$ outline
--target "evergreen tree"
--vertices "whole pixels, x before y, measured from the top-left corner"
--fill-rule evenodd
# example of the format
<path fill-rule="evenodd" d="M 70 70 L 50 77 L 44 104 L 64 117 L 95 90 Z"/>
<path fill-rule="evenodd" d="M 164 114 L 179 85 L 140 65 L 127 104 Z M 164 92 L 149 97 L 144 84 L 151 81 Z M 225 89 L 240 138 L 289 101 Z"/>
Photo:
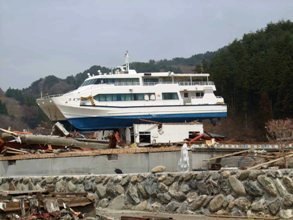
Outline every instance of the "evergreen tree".
<path fill-rule="evenodd" d="M 8 115 L 8 113 L 5 103 L 3 103 L 0 99 L 0 114 Z"/>
<path fill-rule="evenodd" d="M 293 23 L 290 21 L 282 21 L 276 24 L 270 24 L 265 28 L 255 33 L 245 34 L 241 40 L 236 40 L 226 47 L 218 51 L 211 61 L 209 69 L 216 84 L 219 92 L 225 99 L 233 113 L 244 118 L 246 114 L 251 118 L 256 118 L 260 126 L 264 126 L 264 123 L 270 119 L 275 118 L 293 117 L 293 28 Z"/>

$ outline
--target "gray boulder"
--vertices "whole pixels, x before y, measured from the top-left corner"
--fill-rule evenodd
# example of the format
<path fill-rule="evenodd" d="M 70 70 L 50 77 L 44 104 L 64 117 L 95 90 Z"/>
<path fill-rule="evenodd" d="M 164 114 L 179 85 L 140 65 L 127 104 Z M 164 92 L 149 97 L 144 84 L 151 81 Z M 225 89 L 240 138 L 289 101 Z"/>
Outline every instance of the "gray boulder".
<path fill-rule="evenodd" d="M 250 208 L 251 204 L 251 202 L 245 197 L 240 197 L 236 199 L 235 198 L 234 204 L 242 211 L 246 213 L 249 208 Z"/>
<path fill-rule="evenodd" d="M 160 165 L 155 167 L 150 171 L 153 173 L 158 173 L 163 172 L 167 169 L 165 168 L 167 167 Z"/>
<path fill-rule="evenodd" d="M 277 191 L 278 191 L 280 196 L 282 197 L 286 195 L 287 194 L 287 190 L 286 189 L 281 182 L 280 179 L 275 179 L 274 183 L 275 181 L 275 185 L 277 189 Z"/>
<path fill-rule="evenodd" d="M 241 196 L 245 196 L 246 194 L 245 188 L 241 181 L 240 181 L 234 176 L 229 176 L 229 178 L 228 179 L 231 186 L 233 190 L 237 195 Z"/>
<path fill-rule="evenodd" d="M 224 201 L 225 200 L 224 195 L 220 194 L 216 196 L 211 200 L 211 201 L 209 205 L 209 209 L 211 212 L 215 212 L 221 209 L 222 205 Z"/>
<path fill-rule="evenodd" d="M 193 211 L 194 211 L 202 207 L 202 206 L 205 202 L 208 197 L 207 195 L 201 195 L 197 197 L 190 205 L 190 209 Z"/>
<path fill-rule="evenodd" d="M 251 181 L 246 181 L 248 182 L 244 182 L 244 186 L 246 190 L 247 193 L 252 196 L 256 197 L 261 196 L 263 195 L 263 191 L 262 190 L 255 182 Z"/>
<path fill-rule="evenodd" d="M 265 175 L 261 175 L 257 177 L 257 180 L 260 184 L 266 191 L 268 193 L 273 196 L 277 196 L 277 190 L 274 184 L 273 180 L 268 177 L 265 176 Z"/>
<path fill-rule="evenodd" d="M 279 215 L 281 218 L 282 219 L 292 219 L 293 217 L 293 210 L 292 208 L 290 209 L 281 209 L 279 213 Z"/>
<path fill-rule="evenodd" d="M 180 203 L 176 201 L 171 201 L 166 207 L 166 211 L 169 212 L 174 212 L 180 207 Z"/>
<path fill-rule="evenodd" d="M 105 198 L 99 201 L 97 206 L 103 208 L 104 208 L 108 207 L 109 203 L 109 199 L 107 198 Z"/>
<path fill-rule="evenodd" d="M 283 198 L 283 205 L 288 208 L 292 208 L 293 206 L 293 195 L 291 194 L 286 194 Z"/>
<path fill-rule="evenodd" d="M 109 209 L 118 210 L 122 210 L 124 207 L 125 195 L 120 195 L 118 196 L 112 200 L 108 206 Z"/>
<path fill-rule="evenodd" d="M 103 184 L 100 184 L 96 185 L 96 191 L 99 197 L 100 198 L 101 198 L 105 197 L 106 193 L 106 188 L 107 187 L 103 186 Z"/>
<path fill-rule="evenodd" d="M 290 192 L 292 195 L 293 193 L 293 182 L 292 178 L 288 177 L 289 176 L 284 176 L 283 179 L 282 179 L 285 186 L 289 193 Z"/>
<path fill-rule="evenodd" d="M 157 197 L 162 204 L 168 204 L 170 202 L 172 198 L 169 194 L 170 193 L 159 193 L 157 196 Z"/>
<path fill-rule="evenodd" d="M 281 202 L 279 198 L 278 198 L 274 200 L 268 204 L 268 208 L 270 212 L 272 215 L 276 215 L 279 211 L 281 206 Z"/>
<path fill-rule="evenodd" d="M 251 205 L 251 210 L 255 212 L 263 212 L 266 206 L 265 205 L 265 199 L 263 198 L 259 199 L 261 200 L 254 201 Z"/>
<path fill-rule="evenodd" d="M 131 198 L 132 202 L 132 204 L 136 204 L 137 205 L 140 201 L 137 191 L 136 187 L 134 185 L 130 185 L 127 192 L 128 196 Z"/>

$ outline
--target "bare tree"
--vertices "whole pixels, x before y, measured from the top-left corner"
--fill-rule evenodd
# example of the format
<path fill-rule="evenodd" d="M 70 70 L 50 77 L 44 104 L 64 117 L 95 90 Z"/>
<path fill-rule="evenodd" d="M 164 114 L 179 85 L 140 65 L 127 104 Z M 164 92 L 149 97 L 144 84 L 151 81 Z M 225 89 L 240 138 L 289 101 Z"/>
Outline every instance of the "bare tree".
<path fill-rule="evenodd" d="M 293 119 L 288 119 L 280 120 L 282 119 L 278 120 L 271 120 L 266 123 L 266 126 L 267 136 L 269 140 L 276 140 L 279 145 L 279 149 L 284 158 L 284 165 L 286 169 L 288 166 L 287 160 L 286 157 L 286 148 L 287 144 L 292 143 L 293 139 Z"/>

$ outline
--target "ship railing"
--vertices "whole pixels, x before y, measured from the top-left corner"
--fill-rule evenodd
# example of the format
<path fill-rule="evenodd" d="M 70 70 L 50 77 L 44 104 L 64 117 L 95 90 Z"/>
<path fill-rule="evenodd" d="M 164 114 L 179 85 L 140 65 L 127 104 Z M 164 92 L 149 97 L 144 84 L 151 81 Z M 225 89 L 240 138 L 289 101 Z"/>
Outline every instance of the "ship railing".
<path fill-rule="evenodd" d="M 191 99 L 203 99 L 203 96 L 191 96 Z"/>
<path fill-rule="evenodd" d="M 47 95 L 40 98 L 45 99 L 50 99 L 54 97 L 58 97 L 64 95 L 62 94 L 54 94 L 52 95 Z"/>
<path fill-rule="evenodd" d="M 158 84 L 177 84 L 181 86 L 185 86 L 202 85 L 214 85 L 214 82 L 210 81 L 201 81 L 191 82 L 187 81 L 177 82 L 173 82 L 167 81 L 169 82 L 144 82 L 143 85 L 148 86 L 152 86 Z"/>
<path fill-rule="evenodd" d="M 178 82 L 179 85 L 184 86 L 201 85 L 214 85 L 214 82 L 210 81 L 198 81 L 194 82 L 184 81 L 182 82 Z"/>
<path fill-rule="evenodd" d="M 115 82 L 114 85 L 117 86 L 124 86 L 135 85 L 139 85 L 139 82 Z"/>

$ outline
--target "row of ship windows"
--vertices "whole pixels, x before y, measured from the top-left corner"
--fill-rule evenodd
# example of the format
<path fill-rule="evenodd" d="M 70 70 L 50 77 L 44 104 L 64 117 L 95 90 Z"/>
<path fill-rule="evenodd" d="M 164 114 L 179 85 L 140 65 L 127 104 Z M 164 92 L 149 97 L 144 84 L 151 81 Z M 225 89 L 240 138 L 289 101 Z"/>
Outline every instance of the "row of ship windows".
<path fill-rule="evenodd" d="M 117 79 L 105 78 L 103 79 L 92 79 L 84 81 L 84 82 L 81 86 L 81 87 L 84 86 L 98 84 L 105 84 L 124 85 L 140 85 L 139 78 L 125 78 Z M 171 83 L 173 82 L 170 77 L 170 79 L 165 79 L 160 81 L 159 78 L 144 78 L 143 80 L 143 84 L 146 85 L 154 85 L 160 83 L 158 82 L 165 83 Z M 186 81 L 179 81 L 175 80 L 174 82 L 178 83 L 180 85 L 213 85 L 213 82 L 208 81 L 208 82 L 199 81 L 195 82 L 191 82 L 187 79 L 184 80 Z"/>
<path fill-rule="evenodd" d="M 141 100 L 155 100 L 155 94 L 153 93 L 133 93 L 131 94 L 101 94 L 94 97 L 97 101 L 122 101 Z M 163 93 L 162 95 L 162 99 L 165 100 L 177 100 L 179 99 L 177 93 Z M 196 97 L 203 97 L 204 93 L 202 92 L 196 92 Z M 68 102 L 69 101 L 80 101 L 80 98 L 69 98 Z M 188 98 L 189 96 L 189 94 L 188 93 L 184 93 L 184 98 Z"/>
<path fill-rule="evenodd" d="M 80 86 L 84 86 L 98 84 L 107 84 L 124 85 L 139 85 L 139 78 L 123 78 L 119 79 L 115 78 L 116 79 L 107 78 L 103 78 L 105 79 L 92 79 L 84 81 L 84 83 Z M 143 81 L 144 84 L 150 85 L 159 83 L 159 78 L 144 78 Z M 162 83 L 172 83 L 172 79 L 170 78 L 171 79 L 166 79 L 162 80 Z M 180 83 L 178 84 L 190 83 L 187 78 L 185 81 L 174 81 Z M 201 82 L 196 82 L 199 83 Z"/>
<path fill-rule="evenodd" d="M 97 101 L 132 101 L 151 100 L 155 100 L 156 98 L 155 93 L 133 93 L 129 94 L 100 94 L 95 96 L 94 99 Z M 177 93 L 162 93 L 162 100 L 178 100 L 179 98 Z"/>
<path fill-rule="evenodd" d="M 139 78 L 129 78 L 113 79 L 106 78 L 102 79 L 95 79 L 87 80 L 80 86 L 84 86 L 96 84 L 118 84 L 129 85 L 139 85 Z M 147 84 L 155 84 L 159 82 L 159 80 L 158 78 L 154 78 L 150 79 L 146 78 L 147 79 L 143 79 L 143 82 Z M 172 81 L 170 80 L 165 81 L 171 83 Z"/>
<path fill-rule="evenodd" d="M 139 79 L 137 78 L 123 78 L 121 79 L 96 79 L 86 80 L 81 86 L 91 85 L 96 84 L 120 84 L 135 85 L 139 85 Z"/>
<path fill-rule="evenodd" d="M 204 96 L 204 92 L 196 92 L 195 95 L 195 97 L 200 98 L 202 98 Z M 184 98 L 189 98 L 189 93 L 185 92 L 184 92 L 183 96 L 184 94 Z"/>

